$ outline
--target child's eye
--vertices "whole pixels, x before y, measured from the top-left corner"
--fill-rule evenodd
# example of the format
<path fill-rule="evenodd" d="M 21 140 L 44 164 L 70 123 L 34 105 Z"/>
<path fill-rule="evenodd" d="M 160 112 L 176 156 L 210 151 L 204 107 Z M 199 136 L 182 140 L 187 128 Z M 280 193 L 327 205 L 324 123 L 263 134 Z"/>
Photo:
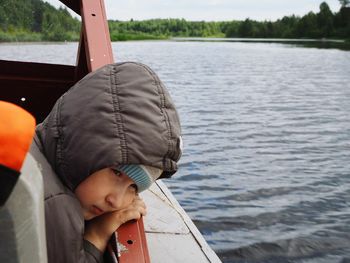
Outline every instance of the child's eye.
<path fill-rule="evenodd" d="M 112 169 L 115 175 L 119 177 L 123 174 L 119 171 L 115 169 Z"/>
<path fill-rule="evenodd" d="M 130 187 L 131 187 L 135 190 L 136 194 L 138 192 L 138 188 L 136 184 L 131 184 Z"/>

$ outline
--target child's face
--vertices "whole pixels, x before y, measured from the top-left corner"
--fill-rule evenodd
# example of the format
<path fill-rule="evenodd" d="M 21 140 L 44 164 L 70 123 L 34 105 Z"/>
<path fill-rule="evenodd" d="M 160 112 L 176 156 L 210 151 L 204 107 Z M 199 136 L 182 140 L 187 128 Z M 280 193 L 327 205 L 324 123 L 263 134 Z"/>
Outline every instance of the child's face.
<path fill-rule="evenodd" d="M 91 175 L 76 187 L 75 193 L 82 207 L 85 220 L 89 220 L 102 214 L 122 209 L 130 205 L 137 195 L 137 187 L 134 182 L 134 181 L 124 174 L 110 168 L 106 168 L 96 172 Z"/>

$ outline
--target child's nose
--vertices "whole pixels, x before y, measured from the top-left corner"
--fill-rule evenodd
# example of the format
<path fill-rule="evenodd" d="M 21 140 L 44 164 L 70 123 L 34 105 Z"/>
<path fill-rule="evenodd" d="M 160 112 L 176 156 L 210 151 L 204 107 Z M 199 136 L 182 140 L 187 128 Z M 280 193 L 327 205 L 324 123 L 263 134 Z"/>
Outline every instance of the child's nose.
<path fill-rule="evenodd" d="M 118 195 L 114 194 L 110 194 L 106 197 L 106 201 L 111 208 L 113 209 L 117 209 L 117 210 L 121 208 L 122 204 L 122 198 L 119 198 Z"/>

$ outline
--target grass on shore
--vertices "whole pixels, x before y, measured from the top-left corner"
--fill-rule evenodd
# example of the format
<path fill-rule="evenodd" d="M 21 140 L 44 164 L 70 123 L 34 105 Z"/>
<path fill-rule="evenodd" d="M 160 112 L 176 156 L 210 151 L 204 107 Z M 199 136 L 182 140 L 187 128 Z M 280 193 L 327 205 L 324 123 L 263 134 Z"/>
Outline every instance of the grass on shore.
<path fill-rule="evenodd" d="M 80 37 L 68 32 L 62 35 L 45 35 L 41 33 L 30 32 L 22 31 L 10 32 L 6 32 L 0 31 L 0 42 L 30 42 L 53 41 L 78 41 Z M 162 36 L 142 33 L 133 34 L 131 33 L 111 33 L 111 41 L 119 41 L 142 40 L 162 40 L 169 39 L 169 36 L 161 35 Z"/>
<path fill-rule="evenodd" d="M 5 32 L 0 30 L 0 43 L 3 42 L 32 42 L 53 41 L 78 41 L 80 36 L 80 35 L 73 32 L 55 33 L 46 34 L 42 33 L 23 31 L 19 31 Z"/>
<path fill-rule="evenodd" d="M 43 41 L 42 36 L 43 35 L 39 33 L 27 32 L 23 31 L 19 31 L 11 33 L 0 31 L 0 42 L 38 42 Z"/>
<path fill-rule="evenodd" d="M 140 40 L 162 40 L 169 39 L 169 36 L 161 35 L 155 35 L 143 33 L 111 33 L 110 38 L 111 36 L 111 41 L 121 41 Z"/>

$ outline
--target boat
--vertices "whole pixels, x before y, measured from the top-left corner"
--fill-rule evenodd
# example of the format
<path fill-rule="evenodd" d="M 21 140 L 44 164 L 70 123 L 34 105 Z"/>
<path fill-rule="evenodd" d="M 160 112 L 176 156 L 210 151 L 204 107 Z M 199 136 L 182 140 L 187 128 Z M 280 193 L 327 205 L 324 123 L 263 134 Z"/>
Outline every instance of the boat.
<path fill-rule="evenodd" d="M 87 74 L 103 66 L 114 62 L 104 4 L 104 0 L 91 0 L 87 1 L 71 0 L 59 0 L 81 17 L 82 24 L 76 66 L 0 60 L 0 100 L 11 102 L 20 106 L 34 115 L 38 123 L 45 118 L 58 98 L 72 86 Z M 185 262 L 221 262 L 218 257 L 205 240 L 190 218 L 164 183 L 158 180 L 150 189 L 141 194 L 148 208 L 148 215 L 143 219 L 125 224 L 117 230 L 108 247 L 108 260 L 112 262 L 130 263 L 147 262 Z M 43 188 L 40 170 L 33 158 L 28 154 L 21 172 L 20 178 L 4 207 L 0 207 L 0 261 L 9 262 L 47 262 L 44 226 L 43 199 Z"/>

